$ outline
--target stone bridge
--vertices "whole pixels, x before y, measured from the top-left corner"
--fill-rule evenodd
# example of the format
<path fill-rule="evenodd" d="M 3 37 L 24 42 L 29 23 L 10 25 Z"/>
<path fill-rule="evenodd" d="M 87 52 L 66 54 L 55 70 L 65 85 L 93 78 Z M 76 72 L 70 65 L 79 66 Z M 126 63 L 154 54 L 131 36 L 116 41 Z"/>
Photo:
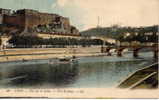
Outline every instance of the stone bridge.
<path fill-rule="evenodd" d="M 145 45 L 139 46 L 117 46 L 119 47 L 111 46 L 106 47 L 102 46 L 101 49 L 101 53 L 107 53 L 108 56 L 112 55 L 111 54 L 110 50 L 115 49 L 115 52 L 117 52 L 117 56 L 121 57 L 124 50 L 127 49 L 132 49 L 133 53 L 134 58 L 135 57 L 138 57 L 140 55 L 138 55 L 140 50 L 143 49 L 148 48 L 152 49 L 150 50 L 153 51 L 153 56 L 154 58 L 158 58 L 158 49 L 159 45 L 157 44 L 156 44 L 149 46 Z"/>
<path fill-rule="evenodd" d="M 104 37 L 96 36 L 92 36 L 91 39 L 99 39 L 103 41 L 104 42 L 108 42 L 112 44 L 114 44 L 118 41 L 112 38 Z"/>

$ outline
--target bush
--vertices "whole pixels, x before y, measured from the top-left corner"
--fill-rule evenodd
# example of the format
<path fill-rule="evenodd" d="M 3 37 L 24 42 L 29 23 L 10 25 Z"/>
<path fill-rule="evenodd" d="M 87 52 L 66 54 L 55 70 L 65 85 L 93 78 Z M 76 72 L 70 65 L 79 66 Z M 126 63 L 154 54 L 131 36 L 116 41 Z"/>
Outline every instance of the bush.
<path fill-rule="evenodd" d="M 57 45 L 61 46 L 72 45 L 80 45 L 84 46 L 97 45 L 102 45 L 103 43 L 103 41 L 98 39 L 82 39 L 66 38 L 55 38 L 45 39 L 35 36 L 13 36 L 9 41 L 9 43 L 14 44 L 12 45 L 17 46 L 22 45 L 26 47 L 31 47 L 35 45 Z"/>

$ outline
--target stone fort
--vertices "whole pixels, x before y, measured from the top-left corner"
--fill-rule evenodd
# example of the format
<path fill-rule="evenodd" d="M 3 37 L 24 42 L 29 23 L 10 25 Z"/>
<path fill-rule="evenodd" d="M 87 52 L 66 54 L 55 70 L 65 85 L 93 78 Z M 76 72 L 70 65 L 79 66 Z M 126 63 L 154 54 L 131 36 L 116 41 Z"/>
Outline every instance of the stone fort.
<path fill-rule="evenodd" d="M 9 9 L 4 9 L 0 8 L 0 25 L 8 25 L 15 26 L 19 28 L 24 30 L 27 29 L 34 29 L 34 31 L 39 32 L 48 33 L 69 34 L 73 34 L 78 35 L 79 33 L 78 29 L 70 24 L 69 18 L 64 17 L 56 14 L 45 13 L 37 11 L 38 10 L 25 9 L 21 9 L 16 11 L 12 11 Z"/>

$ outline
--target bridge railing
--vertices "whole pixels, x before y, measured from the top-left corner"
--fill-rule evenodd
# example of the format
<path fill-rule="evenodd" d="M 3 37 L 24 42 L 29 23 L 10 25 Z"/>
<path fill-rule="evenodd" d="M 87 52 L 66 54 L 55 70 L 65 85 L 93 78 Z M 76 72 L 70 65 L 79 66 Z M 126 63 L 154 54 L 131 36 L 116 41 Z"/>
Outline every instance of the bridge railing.
<path fill-rule="evenodd" d="M 118 45 L 118 47 L 124 46 L 128 46 L 126 47 L 131 46 L 129 47 L 133 46 L 134 47 L 135 46 L 139 47 L 140 46 L 144 47 L 142 46 L 159 46 L 159 43 L 120 43 L 122 44 Z"/>

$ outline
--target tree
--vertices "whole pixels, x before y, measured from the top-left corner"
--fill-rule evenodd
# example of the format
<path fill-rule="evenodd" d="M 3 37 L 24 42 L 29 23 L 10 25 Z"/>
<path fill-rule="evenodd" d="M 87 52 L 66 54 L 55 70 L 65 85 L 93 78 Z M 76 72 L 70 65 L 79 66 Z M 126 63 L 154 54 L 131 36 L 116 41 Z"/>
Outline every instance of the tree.
<path fill-rule="evenodd" d="M 0 45 L 2 45 L 2 40 L 0 36 Z"/>

